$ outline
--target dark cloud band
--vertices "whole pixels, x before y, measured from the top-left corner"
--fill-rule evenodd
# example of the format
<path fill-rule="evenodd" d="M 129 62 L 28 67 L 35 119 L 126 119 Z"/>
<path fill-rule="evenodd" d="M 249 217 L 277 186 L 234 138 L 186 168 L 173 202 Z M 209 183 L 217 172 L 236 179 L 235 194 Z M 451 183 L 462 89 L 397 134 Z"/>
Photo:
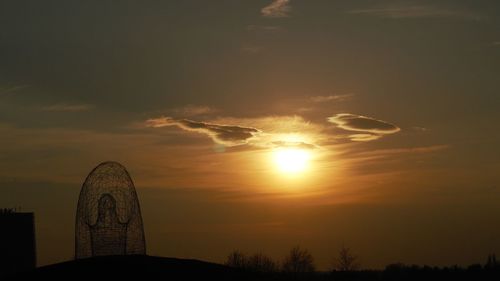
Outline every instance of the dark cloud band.
<path fill-rule="evenodd" d="M 205 122 L 201 122 L 185 119 L 176 119 L 169 117 L 159 117 L 161 118 L 150 119 L 146 121 L 147 126 L 152 127 L 176 126 L 187 131 L 193 131 L 205 134 L 212 138 L 214 142 L 230 146 L 245 144 L 253 137 L 261 131 L 255 128 L 230 125 L 213 124 Z"/>
<path fill-rule="evenodd" d="M 393 124 L 384 121 L 369 117 L 347 113 L 340 113 L 326 119 L 340 128 L 348 131 L 359 132 L 350 136 L 351 140 L 356 141 L 368 141 L 378 139 L 384 135 L 393 134 L 399 132 L 400 128 Z"/>

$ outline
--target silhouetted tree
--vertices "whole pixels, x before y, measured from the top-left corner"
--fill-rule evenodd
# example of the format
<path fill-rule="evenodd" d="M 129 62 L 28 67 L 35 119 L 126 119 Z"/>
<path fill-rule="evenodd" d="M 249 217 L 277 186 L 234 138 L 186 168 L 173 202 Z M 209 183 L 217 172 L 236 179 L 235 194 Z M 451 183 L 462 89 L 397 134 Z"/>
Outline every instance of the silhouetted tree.
<path fill-rule="evenodd" d="M 482 264 L 472 264 L 467 267 L 467 271 L 472 272 L 479 272 L 483 269 L 481 265 Z"/>
<path fill-rule="evenodd" d="M 314 263 L 314 259 L 310 252 L 306 249 L 302 249 L 298 246 L 294 246 L 291 250 L 289 254 L 285 259 L 282 266 L 282 270 L 287 273 L 307 273 L 314 272 L 315 268 Z"/>
<path fill-rule="evenodd" d="M 0 214 L 10 214 L 15 213 L 15 209 L 11 208 L 0 208 Z"/>
<path fill-rule="evenodd" d="M 225 265 L 232 267 L 239 268 L 245 268 L 247 265 L 247 258 L 245 254 L 238 250 L 235 250 L 229 254 L 225 263 Z"/>
<path fill-rule="evenodd" d="M 494 269 L 498 267 L 499 265 L 496 259 L 496 255 L 495 254 L 491 254 L 489 255 L 488 256 L 487 263 L 485 265 L 485 269 Z"/>
<path fill-rule="evenodd" d="M 247 259 L 246 266 L 248 269 L 254 271 L 267 273 L 276 272 L 278 267 L 275 261 L 269 257 L 260 253 L 259 254 L 255 254 Z"/>
<path fill-rule="evenodd" d="M 401 263 L 391 263 L 393 264 L 388 264 L 385 268 L 385 272 L 401 272 L 405 270 L 406 270 L 407 266 L 405 264 Z"/>
<path fill-rule="evenodd" d="M 343 271 L 353 271 L 358 270 L 360 266 L 358 262 L 358 258 L 352 254 L 350 248 L 349 248 L 344 245 L 342 245 L 341 249 L 340 249 L 338 258 L 336 259 L 335 260 L 334 266 L 334 270 Z"/>
<path fill-rule="evenodd" d="M 278 266 L 276 262 L 271 258 L 265 255 L 260 253 L 249 256 L 245 254 L 238 250 L 235 250 L 229 254 L 225 263 L 224 264 L 231 267 L 240 268 L 246 269 L 251 271 L 269 273 L 278 271 Z"/>

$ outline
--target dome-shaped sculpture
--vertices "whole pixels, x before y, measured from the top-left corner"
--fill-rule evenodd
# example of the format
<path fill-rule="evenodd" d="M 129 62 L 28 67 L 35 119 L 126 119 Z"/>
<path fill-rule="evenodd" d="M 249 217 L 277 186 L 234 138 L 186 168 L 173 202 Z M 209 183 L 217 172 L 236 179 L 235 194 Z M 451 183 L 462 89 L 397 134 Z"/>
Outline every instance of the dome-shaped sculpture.
<path fill-rule="evenodd" d="M 93 169 L 84 182 L 79 197 L 76 216 L 75 241 L 75 255 L 77 259 L 95 256 L 114 255 L 145 254 L 145 239 L 139 203 L 134 185 L 127 171 L 121 164 L 114 162 L 104 162 Z"/>

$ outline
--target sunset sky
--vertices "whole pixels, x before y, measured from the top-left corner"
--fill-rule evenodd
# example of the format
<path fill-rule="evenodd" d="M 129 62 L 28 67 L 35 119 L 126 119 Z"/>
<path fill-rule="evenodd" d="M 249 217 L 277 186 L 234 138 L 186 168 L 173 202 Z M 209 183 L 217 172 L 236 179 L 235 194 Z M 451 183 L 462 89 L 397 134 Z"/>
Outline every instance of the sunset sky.
<path fill-rule="evenodd" d="M 444 265 L 482 263 L 490 252 L 500 254 L 500 6 L 499 0 L 380 1 L 316 0 L 37 1 L 1 1 L 0 6 L 0 207 L 16 207 L 35 212 L 39 266 L 74 258 L 74 222 L 79 190 L 87 174 L 101 162 L 111 160 L 124 164 L 134 180 L 142 209 L 148 254 L 220 262 L 234 249 L 281 258 L 296 244 L 311 250 L 319 269 L 328 269 L 342 244 L 350 246 L 364 268 L 381 268 L 390 263 Z"/>

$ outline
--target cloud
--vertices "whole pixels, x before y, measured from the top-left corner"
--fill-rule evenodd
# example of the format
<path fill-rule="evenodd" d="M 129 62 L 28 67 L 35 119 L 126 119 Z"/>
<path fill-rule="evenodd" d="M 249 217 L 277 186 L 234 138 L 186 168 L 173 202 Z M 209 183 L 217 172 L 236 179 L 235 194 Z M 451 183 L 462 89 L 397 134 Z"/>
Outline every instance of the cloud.
<path fill-rule="evenodd" d="M 366 132 L 376 134 L 391 134 L 400 131 L 400 128 L 394 125 L 387 122 L 364 116 L 347 113 L 342 113 L 328 118 L 328 121 L 335 124 L 339 127 L 345 130 L 361 132 Z"/>
<path fill-rule="evenodd" d="M 376 140 L 382 137 L 380 136 L 382 135 L 372 134 L 353 134 L 348 137 L 353 141 L 360 141 L 360 142 Z"/>
<path fill-rule="evenodd" d="M 189 116 L 195 116 L 208 114 L 216 112 L 217 110 L 211 107 L 203 105 L 190 105 L 192 104 L 181 107 L 172 109 L 171 112 L 183 116 L 191 117 Z"/>
<path fill-rule="evenodd" d="M 255 143 L 260 146 L 265 146 L 276 141 L 297 142 L 301 142 L 319 144 L 329 137 L 323 134 L 324 128 L 322 124 L 317 123 L 306 120 L 300 116 L 294 115 L 292 116 L 266 116 L 250 118 L 234 118 L 228 117 L 215 119 L 213 123 L 232 124 L 236 124 L 241 126 L 258 128 L 262 132 L 256 139 L 252 139 L 252 143 Z"/>
<path fill-rule="evenodd" d="M 430 146 L 415 147 L 403 148 L 398 148 L 388 149 L 373 151 L 370 153 L 375 154 L 381 154 L 385 155 L 392 154 L 413 153 L 426 153 L 435 152 L 443 150 L 450 148 L 450 145 L 432 145 Z M 371 152 L 366 152 L 367 154 Z"/>
<path fill-rule="evenodd" d="M 439 144 L 441 145 L 437 145 L 414 147 L 398 148 L 380 149 L 367 151 L 363 150 L 358 152 L 350 151 L 350 157 L 360 159 L 363 161 L 371 160 L 375 160 L 401 154 L 422 154 L 433 153 L 448 149 L 451 147 L 449 145 L 445 145 Z"/>
<path fill-rule="evenodd" d="M 393 5 L 382 7 L 347 11 L 347 13 L 354 14 L 367 15 L 385 18 L 400 19 L 423 18 L 452 18 L 464 20 L 480 20 L 484 18 L 483 16 L 471 11 L 440 7 L 429 5 Z"/>
<path fill-rule="evenodd" d="M 412 128 L 411 126 L 411 129 L 417 132 L 424 132 L 428 131 L 428 129 L 424 127 L 417 126 L 413 126 Z"/>
<path fill-rule="evenodd" d="M 249 25 L 246 27 L 247 31 L 255 32 L 268 33 L 275 33 L 280 32 L 284 30 L 284 28 L 279 26 L 269 26 L 253 25 Z"/>
<path fill-rule="evenodd" d="M 331 117 L 327 118 L 328 122 L 335 124 L 336 126 L 347 131 L 360 132 L 349 136 L 352 141 L 368 141 L 378 139 L 384 135 L 393 134 L 400 131 L 400 128 L 390 123 L 380 120 L 369 117 L 347 113 L 341 113 Z"/>
<path fill-rule="evenodd" d="M 261 9 L 261 14 L 265 17 L 277 18 L 282 17 L 288 17 L 291 9 L 290 5 L 289 7 L 290 0 L 274 0 L 272 3 L 265 7 Z"/>
<path fill-rule="evenodd" d="M 150 119 L 145 122 L 147 126 L 156 128 L 170 126 L 176 126 L 184 130 L 202 133 L 207 135 L 212 138 L 213 141 L 217 143 L 229 146 L 233 146 L 245 144 L 261 131 L 255 128 L 231 125 L 223 125 L 205 122 L 201 122 L 185 119 L 176 119 L 169 117 L 161 117 L 159 118 Z"/>
<path fill-rule="evenodd" d="M 278 147 L 293 147 L 307 149 L 319 148 L 320 144 L 328 140 L 329 136 L 322 133 L 324 128 L 322 125 L 309 122 L 298 116 L 268 116 L 266 117 L 244 118 L 235 118 L 229 117 L 213 119 L 209 121 L 200 122 L 184 119 L 177 119 L 170 117 L 163 117 L 150 119 L 146 121 L 145 126 L 157 128 L 168 126 L 177 126 L 189 132 L 197 132 L 207 134 L 215 143 L 232 146 L 247 144 L 243 149 L 270 149 Z"/>
<path fill-rule="evenodd" d="M 309 121 L 299 116 L 270 116 L 247 118 L 221 117 L 207 121 L 195 121 L 187 119 L 168 117 L 151 118 L 144 122 L 147 127 L 157 128 L 175 126 L 189 132 L 195 132 L 204 134 L 210 137 L 215 143 L 230 146 L 248 145 L 243 149 L 270 149 L 280 147 L 292 147 L 306 149 L 315 149 L 328 146 L 336 139 L 347 137 L 332 133 L 324 124 Z M 327 118 L 329 122 L 335 124 L 340 128 L 352 132 L 347 136 L 351 141 L 369 141 L 378 139 L 385 135 L 391 134 L 401 130 L 396 126 L 386 122 L 363 116 L 344 113 Z"/>
<path fill-rule="evenodd" d="M 59 112 L 73 112 L 86 111 L 90 110 L 94 108 L 94 106 L 89 104 L 78 104 L 58 103 L 60 104 L 56 104 L 42 107 L 41 109 L 44 111 Z"/>
<path fill-rule="evenodd" d="M 310 149 L 314 149 L 318 148 L 316 145 L 304 142 L 295 142 L 279 141 L 275 141 L 271 144 L 273 144 L 273 146 L 280 148 L 293 148 Z"/>
<path fill-rule="evenodd" d="M 317 103 L 329 102 L 336 101 L 340 102 L 343 101 L 350 99 L 355 94 L 344 94 L 342 95 L 337 95 L 319 96 L 314 96 L 310 98 L 311 101 Z"/>

